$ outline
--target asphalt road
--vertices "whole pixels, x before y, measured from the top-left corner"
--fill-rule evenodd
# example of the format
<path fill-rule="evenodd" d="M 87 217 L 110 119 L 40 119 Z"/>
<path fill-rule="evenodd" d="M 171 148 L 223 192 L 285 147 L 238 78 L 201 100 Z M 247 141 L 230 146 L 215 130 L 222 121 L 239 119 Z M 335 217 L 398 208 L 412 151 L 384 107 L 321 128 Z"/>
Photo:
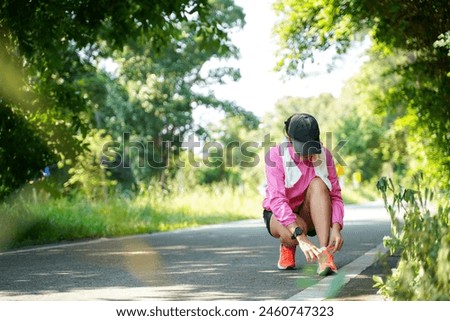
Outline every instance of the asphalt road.
<path fill-rule="evenodd" d="M 321 279 L 314 274 L 315 265 L 307 265 L 301 251 L 297 251 L 297 270 L 279 272 L 276 267 L 279 242 L 268 235 L 262 220 L 258 219 L 164 233 L 159 233 L 115 239 L 104 239 L 88 242 L 46 246 L 10 252 L 0 253 L 0 300 L 203 300 L 285 300 Z M 338 267 L 343 267 L 382 242 L 383 236 L 389 235 L 390 227 L 388 215 L 378 202 L 363 206 L 347 206 L 343 234 L 345 242 L 343 250 L 334 257 Z"/>

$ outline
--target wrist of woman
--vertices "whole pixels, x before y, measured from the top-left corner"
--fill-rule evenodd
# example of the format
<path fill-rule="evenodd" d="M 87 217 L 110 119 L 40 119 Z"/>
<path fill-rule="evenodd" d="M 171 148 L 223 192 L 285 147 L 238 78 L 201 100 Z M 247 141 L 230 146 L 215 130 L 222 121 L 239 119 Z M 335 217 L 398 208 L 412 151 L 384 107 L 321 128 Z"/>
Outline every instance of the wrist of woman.
<path fill-rule="evenodd" d="M 296 238 L 300 245 L 301 242 L 302 243 L 308 243 L 309 240 L 308 239 L 306 235 L 307 234 L 304 234 L 297 236 L 297 238 Z"/>
<path fill-rule="evenodd" d="M 341 227 L 340 223 L 335 222 L 335 223 L 332 224 L 332 229 L 339 231 L 341 231 L 342 227 Z"/>

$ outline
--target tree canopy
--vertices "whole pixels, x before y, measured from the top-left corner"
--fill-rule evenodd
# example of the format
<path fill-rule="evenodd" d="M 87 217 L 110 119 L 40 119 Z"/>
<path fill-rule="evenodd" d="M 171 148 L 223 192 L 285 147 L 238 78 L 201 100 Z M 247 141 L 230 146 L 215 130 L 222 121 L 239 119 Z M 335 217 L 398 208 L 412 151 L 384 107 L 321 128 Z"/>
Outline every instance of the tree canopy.
<path fill-rule="evenodd" d="M 200 94 L 194 89 L 212 82 L 221 82 L 227 77 L 236 80 L 240 76 L 237 70 L 226 68 L 214 70 L 206 77 L 199 74 L 203 64 L 212 57 L 226 59 L 238 54 L 229 37 L 231 31 L 242 28 L 245 19 L 242 10 L 231 0 L 198 0 L 148 1 L 136 0 L 121 2 L 79 0 L 49 1 L 5 1 L 0 6 L 0 119 L 0 154 L 5 165 L 0 171 L 0 185 L 5 193 L 34 178 L 46 165 L 58 163 L 58 167 L 73 167 L 80 154 L 86 152 L 89 146 L 107 136 L 115 140 L 119 131 L 128 130 L 137 139 L 165 140 L 195 129 L 192 126 L 192 112 L 196 105 L 221 109 L 230 114 L 239 115 L 251 123 L 257 121 L 254 116 L 232 103 L 216 99 L 213 93 Z M 118 76 L 109 75 L 100 70 L 100 61 L 111 58 L 120 65 Z M 102 136 L 98 134 L 99 129 L 106 130 Z"/>
<path fill-rule="evenodd" d="M 450 100 L 450 8 L 446 0 L 405 1 L 331 0 L 277 0 L 274 7 L 280 18 L 280 22 L 274 30 L 278 38 L 280 59 L 277 68 L 289 75 L 303 75 L 304 62 L 312 59 L 316 50 L 322 51 L 335 48 L 337 54 L 345 53 L 352 43 L 367 34 L 371 36 L 373 45 L 371 59 L 375 61 L 385 61 L 390 68 L 383 68 L 382 81 L 390 83 L 391 87 L 381 86 L 375 91 L 371 91 L 370 107 L 374 112 L 383 113 L 392 120 L 388 123 L 406 132 L 404 140 L 409 142 L 408 147 L 420 145 L 415 150 L 422 150 L 416 156 L 423 161 L 421 167 L 448 187 L 448 180 L 442 180 L 442 174 L 449 178 L 450 170 L 450 110 L 447 105 Z"/>

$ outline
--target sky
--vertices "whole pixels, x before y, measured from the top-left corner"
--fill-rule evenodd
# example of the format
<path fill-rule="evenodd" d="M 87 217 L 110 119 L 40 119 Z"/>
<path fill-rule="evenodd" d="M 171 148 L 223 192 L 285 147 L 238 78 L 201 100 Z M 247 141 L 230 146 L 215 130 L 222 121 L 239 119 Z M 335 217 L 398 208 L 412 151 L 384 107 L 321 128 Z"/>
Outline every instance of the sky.
<path fill-rule="evenodd" d="M 273 71 L 277 61 L 275 53 L 276 47 L 272 34 L 272 29 L 275 23 L 276 16 L 272 9 L 273 0 L 235 0 L 235 3 L 243 8 L 246 15 L 246 24 L 243 30 L 232 35 L 232 40 L 240 50 L 241 58 L 237 61 L 225 64 L 240 67 L 242 78 L 237 82 L 213 87 L 217 98 L 235 101 L 240 106 L 260 116 L 273 109 L 276 101 L 285 96 L 294 96 L 303 97 L 316 96 L 322 93 L 330 93 L 337 97 L 339 96 L 344 82 L 357 72 L 366 58 L 363 53 L 370 44 L 368 40 L 353 49 L 337 63 L 336 69 L 332 73 L 327 73 L 327 66 L 331 61 L 331 53 L 318 54 L 315 58 L 316 63 L 307 67 L 306 71 L 314 75 L 303 79 L 298 78 L 283 82 L 280 75 Z"/>

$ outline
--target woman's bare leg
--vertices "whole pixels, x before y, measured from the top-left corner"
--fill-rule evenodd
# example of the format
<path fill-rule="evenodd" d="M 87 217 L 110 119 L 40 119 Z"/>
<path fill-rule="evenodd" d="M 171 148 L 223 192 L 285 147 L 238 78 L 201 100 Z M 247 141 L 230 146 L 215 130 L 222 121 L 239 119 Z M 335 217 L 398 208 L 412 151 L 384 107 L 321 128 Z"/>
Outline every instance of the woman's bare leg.
<path fill-rule="evenodd" d="M 285 246 L 294 246 L 298 245 L 298 241 L 296 239 L 292 240 L 291 237 L 292 233 L 284 226 L 272 215 L 270 222 L 270 228 L 272 236 L 279 239 Z"/>
<path fill-rule="evenodd" d="M 324 182 L 319 177 L 315 177 L 311 182 L 306 192 L 304 202 L 299 210 L 299 215 L 306 223 L 308 227 L 308 230 L 314 228 L 316 231 L 320 247 L 326 247 L 329 242 L 331 223 L 331 200 L 328 189 Z"/>

